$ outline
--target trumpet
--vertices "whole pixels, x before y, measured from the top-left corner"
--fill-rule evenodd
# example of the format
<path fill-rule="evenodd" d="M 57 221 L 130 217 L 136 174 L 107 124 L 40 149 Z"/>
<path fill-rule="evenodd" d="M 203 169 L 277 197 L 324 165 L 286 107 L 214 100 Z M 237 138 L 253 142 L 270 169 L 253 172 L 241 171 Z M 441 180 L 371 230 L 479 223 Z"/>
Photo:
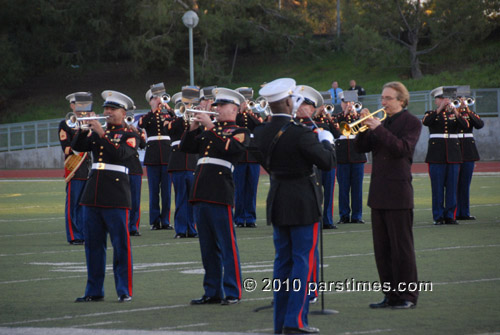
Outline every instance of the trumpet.
<path fill-rule="evenodd" d="M 369 118 L 371 118 L 375 116 L 375 115 L 379 113 L 383 113 L 382 118 L 381 116 L 380 121 L 383 121 L 387 116 L 386 112 L 384 107 L 373 112 L 366 116 L 355 121 L 351 123 L 350 124 L 344 121 L 340 123 L 339 127 L 341 132 L 343 136 L 348 136 L 352 134 L 356 135 L 360 132 L 364 132 L 365 131 L 369 129 L 366 125 L 362 125 L 362 121 L 363 122 Z"/>
<path fill-rule="evenodd" d="M 170 95 L 165 93 L 165 94 L 162 95 L 161 98 L 162 103 L 166 104 L 170 102 L 171 98 Z"/>
<path fill-rule="evenodd" d="M 175 112 L 179 117 L 183 117 L 186 122 L 191 123 L 194 119 L 194 114 L 198 113 L 211 114 L 215 116 L 217 116 L 219 113 L 211 111 L 201 110 L 189 108 L 187 108 L 185 104 L 181 102 L 180 102 L 176 104 L 175 108 Z"/>
<path fill-rule="evenodd" d="M 101 122 L 101 127 L 105 128 L 107 124 L 106 119 L 109 117 L 105 116 L 99 116 L 83 117 L 79 117 L 74 113 L 71 112 L 66 115 L 65 119 L 68 126 L 69 127 L 75 129 L 89 129 L 89 125 L 83 122 L 93 120 L 104 120 L 104 122 Z"/>
<path fill-rule="evenodd" d="M 250 101 L 248 102 L 248 106 L 253 113 L 257 114 L 262 117 L 266 117 L 270 115 L 270 108 L 267 100 L 263 97 L 259 97 L 254 101 Z"/>
<path fill-rule="evenodd" d="M 465 102 L 468 107 L 474 105 L 475 103 L 475 99 L 471 97 L 468 98 L 467 99 L 466 97 Z"/>
<path fill-rule="evenodd" d="M 334 112 L 334 106 L 330 104 L 326 104 L 324 107 L 324 112 L 330 115 L 332 115 Z"/>
<path fill-rule="evenodd" d="M 461 100 L 459 99 L 454 99 L 454 100 L 450 102 L 449 106 L 453 108 L 458 109 L 461 105 Z"/>
<path fill-rule="evenodd" d="M 356 112 L 360 112 L 362 108 L 362 103 L 358 102 L 348 102 L 350 106 L 351 105 L 353 107 Z"/>
<path fill-rule="evenodd" d="M 131 112 L 127 112 L 125 119 L 125 123 L 128 125 L 132 125 L 134 123 L 135 119 L 134 114 Z"/>

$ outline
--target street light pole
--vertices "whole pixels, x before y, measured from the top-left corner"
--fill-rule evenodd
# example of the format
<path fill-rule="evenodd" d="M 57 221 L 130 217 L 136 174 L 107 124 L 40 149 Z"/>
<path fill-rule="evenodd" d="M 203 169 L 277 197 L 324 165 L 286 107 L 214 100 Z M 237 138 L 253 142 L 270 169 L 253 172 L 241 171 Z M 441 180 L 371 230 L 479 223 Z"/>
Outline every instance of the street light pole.
<path fill-rule="evenodd" d="M 189 49 L 190 71 L 190 85 L 194 87 L 194 67 L 193 44 L 193 28 L 198 24 L 199 20 L 198 16 L 195 12 L 190 10 L 185 13 L 182 18 L 184 25 L 188 28 L 189 32 Z"/>

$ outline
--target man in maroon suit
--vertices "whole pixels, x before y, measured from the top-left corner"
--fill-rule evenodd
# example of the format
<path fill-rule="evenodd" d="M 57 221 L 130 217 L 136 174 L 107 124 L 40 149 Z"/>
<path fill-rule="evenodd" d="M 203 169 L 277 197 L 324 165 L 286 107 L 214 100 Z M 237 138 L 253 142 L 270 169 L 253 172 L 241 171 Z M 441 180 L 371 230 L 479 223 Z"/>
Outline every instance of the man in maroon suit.
<path fill-rule="evenodd" d="M 376 263 L 381 284 L 390 283 L 390 290 L 384 290 L 385 298 L 379 303 L 370 304 L 370 308 L 385 308 L 402 309 L 413 308 L 417 305 L 418 293 L 408 290 L 408 284 L 418 282 L 412 229 L 413 223 L 413 195 L 411 167 L 415 147 L 419 138 L 422 126 L 420 120 L 411 114 L 406 108 L 409 102 L 409 92 L 401 82 L 390 82 L 384 85 L 381 98 L 382 104 L 387 115 L 386 119 L 382 121 L 375 117 L 368 118 L 363 123 L 370 129 L 359 133 L 355 140 L 355 148 L 362 153 L 372 151 L 373 161 L 371 180 L 368 199 L 368 205 L 371 209 L 372 228 Z M 361 117 L 367 116 L 370 112 L 366 109 L 362 110 Z"/>

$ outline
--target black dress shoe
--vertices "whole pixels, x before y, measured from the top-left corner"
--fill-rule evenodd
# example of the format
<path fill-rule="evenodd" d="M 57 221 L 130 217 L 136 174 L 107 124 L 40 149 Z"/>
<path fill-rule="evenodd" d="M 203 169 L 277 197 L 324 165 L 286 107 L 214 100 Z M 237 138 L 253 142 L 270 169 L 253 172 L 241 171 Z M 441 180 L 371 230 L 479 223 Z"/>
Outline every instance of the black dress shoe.
<path fill-rule="evenodd" d="M 246 227 L 251 228 L 256 228 L 257 227 L 255 223 L 251 222 L 252 223 L 246 223 Z"/>
<path fill-rule="evenodd" d="M 203 296 L 202 298 L 198 299 L 191 300 L 190 304 L 193 305 L 213 304 L 219 304 L 221 303 L 221 299 L 219 298 Z"/>
<path fill-rule="evenodd" d="M 151 225 L 150 229 L 153 230 L 159 230 L 163 229 L 160 227 L 162 226 L 158 224 L 154 224 L 152 225 Z"/>
<path fill-rule="evenodd" d="M 173 230 L 173 227 L 170 225 L 163 225 L 162 224 L 161 229 L 166 230 Z"/>
<path fill-rule="evenodd" d="M 416 307 L 416 304 L 410 301 L 406 300 L 403 301 L 398 303 L 390 307 L 393 309 L 412 309 Z"/>
<path fill-rule="evenodd" d="M 365 222 L 364 220 L 360 219 L 353 219 L 352 218 L 351 223 L 357 223 L 364 224 Z"/>
<path fill-rule="evenodd" d="M 75 299 L 75 302 L 96 302 L 103 301 L 104 297 L 102 296 L 82 296 L 84 297 L 79 297 Z"/>
<path fill-rule="evenodd" d="M 141 234 L 137 231 L 132 231 L 131 233 L 130 231 L 130 236 L 141 236 Z"/>
<path fill-rule="evenodd" d="M 333 224 L 331 225 L 323 225 L 323 229 L 337 229 L 337 226 Z"/>
<path fill-rule="evenodd" d="M 284 327 L 283 330 L 283 334 L 307 334 L 318 333 L 320 332 L 318 328 L 308 326 L 308 327 L 299 328 L 289 327 Z"/>
<path fill-rule="evenodd" d="M 132 297 L 126 294 L 122 295 L 118 298 L 119 303 L 120 302 L 128 302 L 132 300 Z"/>
<path fill-rule="evenodd" d="M 233 297 L 228 296 L 221 301 L 221 305 L 230 305 L 239 303 L 240 299 Z"/>
<path fill-rule="evenodd" d="M 439 219 L 433 222 L 435 223 L 432 224 L 437 225 L 443 225 L 444 223 L 444 219 Z"/>
<path fill-rule="evenodd" d="M 84 240 L 80 239 L 76 239 L 69 242 L 72 245 L 82 245 L 84 244 Z"/>
<path fill-rule="evenodd" d="M 445 218 L 445 219 L 444 223 L 447 224 L 458 224 L 458 221 L 454 220 L 456 219 L 450 218 Z"/>
<path fill-rule="evenodd" d="M 336 223 L 339 224 L 343 224 L 350 223 L 350 219 L 347 217 L 343 217 Z"/>
<path fill-rule="evenodd" d="M 197 233 L 188 233 L 187 237 L 191 238 L 195 238 L 199 236 L 198 235 Z"/>
<path fill-rule="evenodd" d="M 245 224 L 243 223 L 237 223 L 236 222 L 235 227 L 240 228 L 244 228 L 245 226 Z"/>
<path fill-rule="evenodd" d="M 386 308 L 390 307 L 389 301 L 387 297 L 383 297 L 385 298 L 381 301 L 382 302 L 369 304 L 369 307 L 373 309 Z"/>
<path fill-rule="evenodd" d="M 456 220 L 476 220 L 476 217 L 474 216 L 458 216 L 457 215 Z"/>
<path fill-rule="evenodd" d="M 182 238 L 186 238 L 187 237 L 186 234 L 176 234 L 174 238 L 177 239 Z"/>

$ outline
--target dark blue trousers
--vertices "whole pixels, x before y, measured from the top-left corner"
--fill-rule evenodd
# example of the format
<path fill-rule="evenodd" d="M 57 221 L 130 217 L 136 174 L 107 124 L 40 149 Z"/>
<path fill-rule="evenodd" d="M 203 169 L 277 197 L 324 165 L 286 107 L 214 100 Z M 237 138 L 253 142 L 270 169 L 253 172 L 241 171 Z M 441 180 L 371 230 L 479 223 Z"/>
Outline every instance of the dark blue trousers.
<path fill-rule="evenodd" d="M 242 288 L 241 279 L 241 269 L 238 249 L 234 227 L 231 206 L 202 202 L 197 202 L 193 204 L 195 221 L 197 225 L 198 230 L 202 261 L 205 270 L 205 274 L 203 282 L 204 292 L 205 296 L 218 298 L 231 297 L 241 299 Z"/>
<path fill-rule="evenodd" d="M 86 181 L 84 180 L 72 180 L 66 184 L 66 192 L 65 215 L 65 224 L 67 239 L 68 243 L 74 240 L 84 240 L 84 233 L 83 231 L 86 218 L 86 210 L 85 206 L 80 205 L 80 200 Z"/>
<path fill-rule="evenodd" d="M 318 240 L 319 222 L 312 225 L 294 226 L 273 226 L 274 230 L 273 236 L 275 248 L 274 272 L 273 277 L 275 282 L 273 287 L 274 291 L 274 327 L 275 333 L 281 333 L 283 327 L 303 328 L 308 326 L 308 320 L 307 316 L 309 310 L 308 283 L 312 277 L 315 265 L 314 259 Z"/>
<path fill-rule="evenodd" d="M 140 220 L 141 214 L 140 210 L 141 194 L 142 179 L 142 175 L 129 175 L 129 180 L 131 188 L 131 192 L 132 206 L 131 210 L 129 212 L 129 232 L 135 232 L 139 230 Z"/>
<path fill-rule="evenodd" d="M 157 222 L 161 222 L 161 225 L 170 225 L 170 215 L 171 193 L 171 179 L 169 174 L 167 165 L 147 165 L 147 172 L 149 191 L 149 206 L 150 226 Z M 161 211 L 160 208 L 160 193 L 161 195 Z"/>
<path fill-rule="evenodd" d="M 458 181 L 457 196 L 457 207 L 456 216 L 470 216 L 470 187 L 474 169 L 475 165 L 475 161 L 467 161 L 460 164 Z"/>
<path fill-rule="evenodd" d="M 322 177 L 322 182 L 324 193 L 323 216 L 323 226 L 333 226 L 334 224 L 333 220 L 334 208 L 334 196 L 335 180 L 336 170 L 334 167 L 331 171 L 321 171 Z"/>
<path fill-rule="evenodd" d="M 455 213 L 457 206 L 457 188 L 459 168 L 459 164 L 439 164 L 429 163 L 429 173 L 431 181 L 432 199 L 432 212 L 434 221 L 448 218 L 453 219 L 455 218 Z"/>
<path fill-rule="evenodd" d="M 107 240 L 108 232 L 113 248 L 113 270 L 116 290 L 118 297 L 125 294 L 132 296 L 132 284 L 133 268 L 132 253 L 127 219 L 128 217 L 128 209 L 118 208 L 109 208 L 93 207 L 87 206 L 87 213 L 88 218 L 86 222 L 85 237 L 85 251 L 86 255 L 88 276 L 85 296 L 104 296 L 104 289 L 103 285 L 106 271 L 106 260 Z"/>
<path fill-rule="evenodd" d="M 197 233 L 193 213 L 193 209 L 192 205 L 189 201 L 189 192 L 194 182 L 194 171 L 171 171 L 171 177 L 174 188 L 175 196 L 175 208 L 176 206 L 174 217 L 176 234 L 188 235 L 196 235 Z"/>
<path fill-rule="evenodd" d="M 235 213 L 234 220 L 237 225 L 251 224 L 256 222 L 256 204 L 257 190 L 260 173 L 260 165 L 257 163 L 238 163 L 235 167 L 233 174 L 233 177 L 235 185 Z"/>
<path fill-rule="evenodd" d="M 362 198 L 363 192 L 362 190 L 364 174 L 364 163 L 337 163 L 337 181 L 339 185 L 339 192 L 338 196 L 339 206 L 339 212 L 340 218 L 350 218 L 352 220 L 362 220 Z"/>

